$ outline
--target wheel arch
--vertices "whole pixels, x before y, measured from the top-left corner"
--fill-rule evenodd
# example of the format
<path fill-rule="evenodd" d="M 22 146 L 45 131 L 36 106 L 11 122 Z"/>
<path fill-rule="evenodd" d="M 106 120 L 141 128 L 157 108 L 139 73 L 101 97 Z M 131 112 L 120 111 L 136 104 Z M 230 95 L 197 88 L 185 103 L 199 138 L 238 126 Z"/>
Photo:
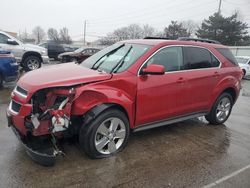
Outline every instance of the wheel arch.
<path fill-rule="evenodd" d="M 236 92 L 234 88 L 233 87 L 229 87 L 225 89 L 221 92 L 220 96 L 222 93 L 228 93 L 232 96 L 233 100 L 233 103 L 235 103 L 237 98 Z"/>
<path fill-rule="evenodd" d="M 129 116 L 125 108 L 119 104 L 113 103 L 102 103 L 104 104 L 97 105 L 92 108 L 87 112 L 84 115 L 84 123 L 87 124 L 88 124 L 103 112 L 109 109 L 117 109 L 124 113 L 128 119 L 129 121 Z"/>
<path fill-rule="evenodd" d="M 231 75 L 226 77 L 222 80 L 216 85 L 212 95 L 211 98 L 209 107 L 210 111 L 211 109 L 214 104 L 216 100 L 222 93 L 226 92 L 232 95 L 233 101 L 233 103 L 235 103 L 238 97 L 241 87 L 240 81 Z"/>
<path fill-rule="evenodd" d="M 27 57 L 31 56 L 35 56 L 38 57 L 41 61 L 42 63 L 42 58 L 40 53 L 33 51 L 27 51 L 29 52 L 25 52 L 22 58 L 22 63 Z"/>
<path fill-rule="evenodd" d="M 124 113 L 128 119 L 131 129 L 134 125 L 134 102 L 128 96 L 120 94 L 118 98 L 117 93 L 119 91 L 109 89 L 109 92 L 107 93 L 95 90 L 89 90 L 85 91 L 82 93 L 74 100 L 71 113 L 72 115 L 83 116 L 87 116 L 85 115 L 92 117 L 89 119 L 93 119 L 105 110 L 112 108 L 118 109 Z"/>

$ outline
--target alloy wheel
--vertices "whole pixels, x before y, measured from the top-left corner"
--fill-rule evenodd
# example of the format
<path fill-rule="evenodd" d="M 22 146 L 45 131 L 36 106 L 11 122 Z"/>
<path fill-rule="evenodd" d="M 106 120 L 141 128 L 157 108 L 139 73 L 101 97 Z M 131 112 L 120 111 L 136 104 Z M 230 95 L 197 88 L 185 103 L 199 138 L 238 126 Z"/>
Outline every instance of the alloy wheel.
<path fill-rule="evenodd" d="M 231 103 L 229 99 L 230 98 L 225 97 L 223 98 L 222 98 L 217 107 L 216 112 L 216 116 L 218 120 L 222 122 L 223 121 L 227 118 L 230 112 L 231 107 Z"/>
<path fill-rule="evenodd" d="M 95 135 L 95 147 L 98 152 L 102 154 L 111 154 L 115 152 L 120 148 L 124 141 L 126 136 L 126 130 L 124 122 L 120 119 L 116 117 L 112 117 L 105 120 L 104 120 L 98 128 Z"/>
<path fill-rule="evenodd" d="M 31 59 L 27 61 L 27 66 L 30 70 L 34 70 L 39 68 L 39 64 L 38 60 L 34 59 Z"/>

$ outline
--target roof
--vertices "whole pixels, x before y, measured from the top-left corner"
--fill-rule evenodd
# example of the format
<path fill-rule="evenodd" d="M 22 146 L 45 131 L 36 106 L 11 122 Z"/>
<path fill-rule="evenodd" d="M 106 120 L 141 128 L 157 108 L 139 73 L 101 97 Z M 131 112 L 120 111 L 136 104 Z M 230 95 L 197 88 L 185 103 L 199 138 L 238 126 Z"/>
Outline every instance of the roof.
<path fill-rule="evenodd" d="M 141 44 L 154 46 L 157 45 L 188 45 L 199 46 L 208 47 L 221 48 L 225 48 L 227 47 L 221 44 L 215 44 L 211 43 L 190 41 L 175 40 L 171 40 L 153 39 L 134 39 L 136 40 L 131 40 L 121 41 L 127 43 Z"/>

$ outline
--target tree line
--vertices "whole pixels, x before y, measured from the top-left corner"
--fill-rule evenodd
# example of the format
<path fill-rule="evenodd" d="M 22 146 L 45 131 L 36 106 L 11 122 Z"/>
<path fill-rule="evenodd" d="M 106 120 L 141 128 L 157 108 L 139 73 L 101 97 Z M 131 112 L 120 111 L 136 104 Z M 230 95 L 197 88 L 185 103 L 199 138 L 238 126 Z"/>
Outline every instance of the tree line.
<path fill-rule="evenodd" d="M 57 30 L 53 28 L 49 28 L 47 32 L 47 38 L 51 41 L 56 43 L 71 44 L 72 42 L 72 40 L 66 27 L 64 27 L 58 31 Z M 46 40 L 46 33 L 43 28 L 39 27 L 41 26 L 37 26 L 32 30 L 32 34 L 28 34 L 26 31 L 20 34 L 19 35 L 19 39 L 23 41 L 24 42 L 34 42 L 38 44 L 42 42 L 45 38 Z"/>
<path fill-rule="evenodd" d="M 220 42 L 225 45 L 250 45 L 250 37 L 247 30 L 248 29 L 248 25 L 238 19 L 238 13 L 234 13 L 234 14 L 228 17 L 224 17 L 219 13 L 215 13 L 207 18 L 209 19 L 204 19 L 200 25 L 191 20 L 181 22 L 173 21 L 161 31 L 157 31 L 156 29 L 149 25 L 145 25 L 141 26 L 137 24 L 132 24 L 126 27 L 119 28 L 108 34 L 100 39 L 99 42 L 104 45 L 110 45 L 116 42 L 123 40 L 134 39 L 138 39 L 143 38 L 148 36 L 169 38 L 170 39 L 176 39 L 180 37 L 195 37 L 216 40 Z"/>
<path fill-rule="evenodd" d="M 199 24 L 191 20 L 179 22 L 177 21 L 173 21 L 161 31 L 158 31 L 153 27 L 147 24 L 142 26 L 138 24 L 131 24 L 125 27 L 122 27 L 117 29 L 103 37 L 98 40 L 99 45 L 110 45 L 114 43 L 122 40 L 135 39 L 139 39 L 144 38 L 148 36 L 155 37 L 161 37 L 172 39 L 176 39 L 180 37 L 189 37 L 209 39 L 216 40 L 220 42 L 225 45 L 250 45 L 250 37 L 247 29 L 249 28 L 247 24 L 239 20 L 237 12 L 227 17 L 223 16 L 219 13 L 214 13 L 214 14 L 203 20 L 201 24 Z M 61 29 L 57 30 L 53 28 L 49 28 L 46 33 L 40 26 L 36 26 L 32 31 L 32 35 L 28 35 L 26 31 L 19 36 L 20 39 L 25 42 L 34 42 L 39 43 L 47 37 L 50 41 L 58 43 L 71 44 L 72 40 L 66 27 L 64 27 Z"/>

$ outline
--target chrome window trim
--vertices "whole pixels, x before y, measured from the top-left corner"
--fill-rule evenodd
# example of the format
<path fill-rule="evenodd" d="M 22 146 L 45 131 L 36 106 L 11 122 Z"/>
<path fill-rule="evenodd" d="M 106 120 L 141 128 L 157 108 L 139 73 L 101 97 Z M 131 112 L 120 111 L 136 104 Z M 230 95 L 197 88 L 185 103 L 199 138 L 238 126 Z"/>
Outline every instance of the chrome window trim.
<path fill-rule="evenodd" d="M 221 62 L 219 59 L 212 51 L 205 47 L 192 45 L 169 45 L 167 46 L 162 47 L 156 51 L 145 60 L 138 70 L 137 75 L 138 76 L 140 76 L 140 72 L 142 68 L 151 58 L 152 57 L 161 50 L 166 49 L 164 48 L 175 47 L 193 47 L 205 49 L 209 51 L 220 63 L 219 66 L 215 67 L 206 68 L 194 69 L 182 70 L 167 72 L 164 73 L 166 74 L 178 72 L 184 72 L 191 71 L 202 70 L 213 69 L 217 69 L 221 68 L 222 63 Z"/>
<path fill-rule="evenodd" d="M 18 91 L 17 91 L 16 87 L 17 89 L 17 85 L 14 90 L 14 93 L 24 98 L 27 98 L 28 94 L 26 95 L 23 94 Z M 24 90 L 28 93 L 28 91 L 22 88 Z M 20 87 L 20 86 L 19 85 L 19 87 Z"/>

